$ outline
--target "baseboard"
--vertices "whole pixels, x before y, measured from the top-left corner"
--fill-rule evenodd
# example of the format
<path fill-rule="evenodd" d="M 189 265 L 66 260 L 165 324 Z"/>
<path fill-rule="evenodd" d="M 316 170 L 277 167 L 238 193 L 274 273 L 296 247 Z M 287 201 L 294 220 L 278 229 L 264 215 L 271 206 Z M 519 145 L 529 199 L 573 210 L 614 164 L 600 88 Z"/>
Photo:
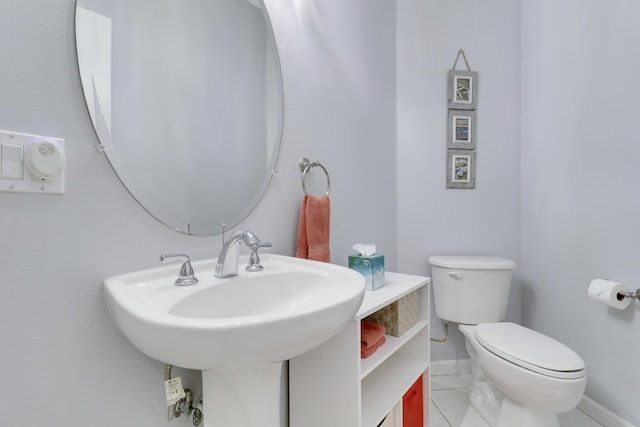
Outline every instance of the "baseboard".
<path fill-rule="evenodd" d="M 577 406 L 580 410 L 604 426 L 609 427 L 637 427 L 606 408 L 589 397 L 585 395 Z M 451 375 L 471 373 L 471 359 L 461 359 L 459 360 L 453 359 L 451 360 L 443 360 L 431 361 L 430 372 L 431 376 L 446 375 Z"/>
<path fill-rule="evenodd" d="M 606 427 L 637 427 L 614 413 L 592 399 L 585 395 L 577 407 L 586 414 Z"/>
<path fill-rule="evenodd" d="M 432 376 L 445 375 L 453 375 L 460 374 L 471 373 L 471 359 L 452 359 L 450 360 L 441 360 L 431 361 L 430 368 L 430 373 Z"/>

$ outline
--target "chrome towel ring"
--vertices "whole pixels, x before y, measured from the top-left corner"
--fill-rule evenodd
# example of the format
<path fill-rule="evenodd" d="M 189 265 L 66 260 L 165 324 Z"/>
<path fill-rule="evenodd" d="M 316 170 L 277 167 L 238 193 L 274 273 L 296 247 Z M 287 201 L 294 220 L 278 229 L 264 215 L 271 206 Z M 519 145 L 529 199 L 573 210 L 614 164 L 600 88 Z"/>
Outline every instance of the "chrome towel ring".
<path fill-rule="evenodd" d="M 328 172 L 326 168 L 320 163 L 316 161 L 311 161 L 307 158 L 301 158 L 299 162 L 299 167 L 302 173 L 302 185 L 305 196 L 309 194 L 306 188 L 305 180 L 307 172 L 312 168 L 317 166 L 321 168 L 324 172 L 326 177 L 327 183 L 327 187 L 325 195 L 329 196 L 330 192 L 330 177 Z"/>

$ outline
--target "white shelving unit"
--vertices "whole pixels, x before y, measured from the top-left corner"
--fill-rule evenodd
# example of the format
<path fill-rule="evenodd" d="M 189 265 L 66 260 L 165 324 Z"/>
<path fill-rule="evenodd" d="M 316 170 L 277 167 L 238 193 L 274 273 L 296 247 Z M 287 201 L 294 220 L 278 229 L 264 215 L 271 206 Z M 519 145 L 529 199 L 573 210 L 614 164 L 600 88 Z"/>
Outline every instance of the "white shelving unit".
<path fill-rule="evenodd" d="M 430 392 L 429 369 L 429 287 L 430 279 L 426 277 L 386 272 L 385 277 L 385 286 L 375 291 L 367 291 L 360 309 L 349 324 L 336 336 L 329 341 L 289 362 L 290 418 L 290 427 L 376 427 L 394 407 L 400 408 L 403 395 L 419 377 L 423 375 L 423 402 L 425 426 L 429 427 Z M 367 359 L 360 359 L 360 320 L 412 292 L 420 289 L 420 312 L 419 321 L 400 337 L 386 336 L 386 343 Z M 394 418 L 401 421 L 401 414 L 396 413 Z M 396 422 L 394 427 L 403 427 Z"/>

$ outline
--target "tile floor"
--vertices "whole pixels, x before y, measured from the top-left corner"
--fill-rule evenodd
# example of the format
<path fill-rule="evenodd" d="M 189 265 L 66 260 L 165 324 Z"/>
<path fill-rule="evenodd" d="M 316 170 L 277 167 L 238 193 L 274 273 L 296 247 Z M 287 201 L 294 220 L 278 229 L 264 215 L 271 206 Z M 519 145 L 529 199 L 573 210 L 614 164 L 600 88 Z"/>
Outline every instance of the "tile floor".
<path fill-rule="evenodd" d="M 471 374 L 448 374 L 438 375 L 432 372 L 431 381 L 431 427 L 490 427 L 469 404 L 468 396 L 471 379 Z M 604 427 L 578 409 L 576 409 L 568 413 L 560 415 L 560 427 Z"/>

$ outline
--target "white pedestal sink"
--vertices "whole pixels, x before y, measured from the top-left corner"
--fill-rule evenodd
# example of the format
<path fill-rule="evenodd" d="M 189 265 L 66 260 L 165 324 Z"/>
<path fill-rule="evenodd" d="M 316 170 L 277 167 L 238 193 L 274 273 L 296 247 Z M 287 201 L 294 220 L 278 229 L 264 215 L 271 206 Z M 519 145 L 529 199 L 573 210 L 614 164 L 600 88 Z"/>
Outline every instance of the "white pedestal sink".
<path fill-rule="evenodd" d="M 263 271 L 251 273 L 242 270 L 248 259 L 241 256 L 240 275 L 220 280 L 213 275 L 215 260 L 194 262 L 193 267 L 200 284 L 182 287 L 172 285 L 180 269 L 175 264 L 118 276 L 105 280 L 105 294 L 111 317 L 119 329 L 139 351 L 159 361 L 181 367 L 203 371 L 204 426 L 263 427 L 280 427 L 287 414 L 281 414 L 282 362 L 318 346 L 338 333 L 356 313 L 364 296 L 364 278 L 357 272 L 340 266 L 278 255 L 262 255 Z"/>

